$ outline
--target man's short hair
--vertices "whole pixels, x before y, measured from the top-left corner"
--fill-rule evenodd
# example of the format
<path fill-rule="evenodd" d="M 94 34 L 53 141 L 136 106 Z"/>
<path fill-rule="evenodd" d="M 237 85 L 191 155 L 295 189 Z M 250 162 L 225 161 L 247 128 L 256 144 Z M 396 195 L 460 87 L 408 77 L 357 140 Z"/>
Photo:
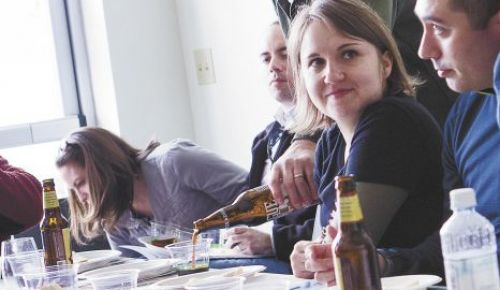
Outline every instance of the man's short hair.
<path fill-rule="evenodd" d="M 469 20 L 470 24 L 473 29 L 480 30 L 486 28 L 491 17 L 497 13 L 499 9 L 500 5 L 500 0 L 450 0 L 449 4 L 452 10 L 465 12 Z"/>

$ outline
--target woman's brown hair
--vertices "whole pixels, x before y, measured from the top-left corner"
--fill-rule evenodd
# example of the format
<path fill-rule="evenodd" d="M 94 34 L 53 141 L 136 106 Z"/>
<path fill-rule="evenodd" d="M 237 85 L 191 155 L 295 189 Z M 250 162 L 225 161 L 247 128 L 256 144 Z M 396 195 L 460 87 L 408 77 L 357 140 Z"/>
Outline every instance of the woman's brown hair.
<path fill-rule="evenodd" d="M 301 74 L 300 51 L 305 33 L 312 21 L 318 21 L 336 29 L 349 37 L 365 40 L 375 46 L 381 56 L 387 52 L 393 63 L 391 72 L 387 80 L 387 85 L 385 94 L 394 96 L 403 93 L 414 96 L 415 90 L 415 81 L 408 75 L 401 56 L 391 32 L 377 13 L 361 0 L 316 0 L 309 6 L 303 6 L 292 23 L 288 44 L 289 58 L 293 75 L 297 105 L 296 110 L 296 122 L 290 129 L 296 132 L 309 134 L 318 129 L 329 127 L 333 121 L 319 111 L 310 100 Z"/>
<path fill-rule="evenodd" d="M 86 173 L 90 191 L 90 203 L 81 203 L 73 190 L 71 190 L 68 197 L 71 217 L 71 232 L 77 242 L 84 243 L 103 233 L 103 229 L 110 230 L 115 224 L 124 211 L 128 209 L 133 199 L 133 178 L 141 173 L 140 162 L 160 144 L 155 141 L 151 141 L 145 150 L 136 149 L 114 134 L 102 128 L 86 127 L 74 131 L 63 141 L 55 164 L 59 168 L 71 163 L 82 167 Z"/>

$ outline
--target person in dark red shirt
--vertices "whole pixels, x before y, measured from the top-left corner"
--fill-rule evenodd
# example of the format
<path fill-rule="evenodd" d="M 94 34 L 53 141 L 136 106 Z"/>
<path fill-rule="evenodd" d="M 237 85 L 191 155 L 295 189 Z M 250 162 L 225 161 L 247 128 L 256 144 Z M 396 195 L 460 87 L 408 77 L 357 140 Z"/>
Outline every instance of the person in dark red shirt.
<path fill-rule="evenodd" d="M 42 202 L 42 188 L 40 183 L 34 176 L 19 168 L 10 165 L 7 160 L 0 156 L 0 241 L 5 240 L 9 235 L 18 233 L 40 222 L 43 213 Z"/>

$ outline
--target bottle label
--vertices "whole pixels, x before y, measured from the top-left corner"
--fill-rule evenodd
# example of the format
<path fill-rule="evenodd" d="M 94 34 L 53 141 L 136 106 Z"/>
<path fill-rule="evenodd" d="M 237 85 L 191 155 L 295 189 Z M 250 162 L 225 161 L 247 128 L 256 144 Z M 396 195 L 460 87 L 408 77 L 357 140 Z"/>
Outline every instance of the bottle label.
<path fill-rule="evenodd" d="M 66 260 L 70 262 L 72 261 L 72 252 L 70 234 L 70 229 L 68 228 L 63 228 L 62 231 L 64 243 L 64 247 L 66 256 Z"/>
<path fill-rule="evenodd" d="M 341 197 L 339 202 L 340 206 L 340 222 L 357 222 L 363 219 L 363 217 L 359 201 L 358 195 L 356 193 L 355 195 L 346 197 Z"/>
<path fill-rule="evenodd" d="M 230 226 L 230 221 L 228 216 L 224 208 L 222 208 L 220 212 L 224 220 L 225 228 L 229 228 Z"/>
<path fill-rule="evenodd" d="M 46 209 L 50 209 L 59 207 L 59 203 L 57 198 L 56 191 L 45 191 L 44 193 L 43 208 Z"/>
<path fill-rule="evenodd" d="M 446 282 L 450 290 L 468 290 L 472 289 L 477 290 L 496 290 L 500 289 L 500 282 L 498 274 L 498 264 L 496 254 L 492 252 L 492 254 L 483 255 L 478 257 L 459 259 L 445 259 L 445 264 Z"/>
<path fill-rule="evenodd" d="M 285 201 L 282 205 L 278 205 L 276 202 L 266 202 L 264 203 L 266 214 L 267 219 L 268 221 L 276 219 L 283 216 L 287 214 L 291 211 L 291 207 L 288 204 L 287 200 L 285 200 Z"/>

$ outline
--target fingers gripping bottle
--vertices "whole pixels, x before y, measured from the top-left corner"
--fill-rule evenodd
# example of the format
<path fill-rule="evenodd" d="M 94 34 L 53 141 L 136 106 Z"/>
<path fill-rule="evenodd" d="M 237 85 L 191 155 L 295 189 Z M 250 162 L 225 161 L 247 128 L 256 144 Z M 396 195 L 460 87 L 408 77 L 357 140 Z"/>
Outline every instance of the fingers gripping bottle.
<path fill-rule="evenodd" d="M 493 225 L 484 217 L 475 211 L 476 202 L 475 193 L 472 188 L 463 188 L 450 191 L 450 206 L 453 211 L 452 215 L 443 226 L 440 231 L 446 278 L 447 287 L 451 290 L 500 290 L 497 254 L 497 248 L 495 231 Z"/>

